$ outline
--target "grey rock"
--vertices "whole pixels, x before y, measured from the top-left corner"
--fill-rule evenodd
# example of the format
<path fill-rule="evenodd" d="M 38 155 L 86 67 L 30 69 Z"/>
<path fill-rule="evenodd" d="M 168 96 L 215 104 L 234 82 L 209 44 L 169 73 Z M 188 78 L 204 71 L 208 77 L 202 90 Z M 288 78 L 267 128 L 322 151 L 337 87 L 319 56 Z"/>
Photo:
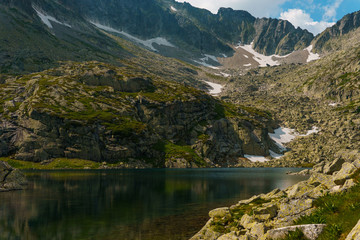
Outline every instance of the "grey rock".
<path fill-rule="evenodd" d="M 294 231 L 297 229 L 301 230 L 304 234 L 309 240 L 316 240 L 323 230 L 326 225 L 324 224 L 310 224 L 306 225 L 301 225 L 291 226 L 269 230 L 266 235 L 266 239 L 277 239 L 284 238 L 290 231 Z"/>
<path fill-rule="evenodd" d="M 0 192 L 6 191 L 19 190 L 23 189 L 26 187 L 27 181 L 24 175 L 20 170 L 12 168 L 10 165 L 5 162 L 0 161 Z"/>
<path fill-rule="evenodd" d="M 334 173 L 335 171 L 339 171 L 341 169 L 342 165 L 345 161 L 341 158 L 339 158 L 337 159 L 332 162 L 325 165 L 324 168 L 323 173 L 326 174 L 330 175 Z"/>

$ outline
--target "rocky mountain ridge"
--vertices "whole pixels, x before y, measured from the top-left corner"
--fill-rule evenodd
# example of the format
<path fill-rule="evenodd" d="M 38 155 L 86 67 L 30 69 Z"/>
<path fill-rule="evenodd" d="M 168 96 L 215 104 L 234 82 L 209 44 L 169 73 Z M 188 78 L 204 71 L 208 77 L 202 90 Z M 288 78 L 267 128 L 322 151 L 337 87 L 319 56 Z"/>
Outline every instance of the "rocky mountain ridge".
<path fill-rule="evenodd" d="M 116 63 L 116 58 L 127 58 L 128 52 L 120 47 L 99 30 L 112 29 L 112 33 L 138 44 L 142 47 L 195 64 L 201 64 L 219 65 L 215 57 L 231 56 L 234 52 L 231 46 L 239 43 L 248 44 L 253 43 L 255 50 L 266 55 L 277 54 L 283 55 L 308 46 L 313 38 L 312 34 L 305 30 L 294 28 L 292 24 L 286 21 L 274 19 L 257 19 L 244 11 L 235 11 L 231 9 L 220 9 L 218 14 L 213 14 L 206 10 L 195 8 L 187 3 L 179 3 L 172 0 L 152 1 L 110 1 L 106 3 L 92 0 L 70 1 L 55 1 L 43 0 L 21 1 L 7 0 L 0 3 L 2 7 L 0 20 L 2 24 L 0 30 L 2 40 L 0 60 L 2 72 L 29 72 L 45 69 L 52 66 L 59 60 L 95 60 Z M 94 23 L 105 27 L 100 29 Z M 23 36 L 28 36 L 26 41 Z"/>

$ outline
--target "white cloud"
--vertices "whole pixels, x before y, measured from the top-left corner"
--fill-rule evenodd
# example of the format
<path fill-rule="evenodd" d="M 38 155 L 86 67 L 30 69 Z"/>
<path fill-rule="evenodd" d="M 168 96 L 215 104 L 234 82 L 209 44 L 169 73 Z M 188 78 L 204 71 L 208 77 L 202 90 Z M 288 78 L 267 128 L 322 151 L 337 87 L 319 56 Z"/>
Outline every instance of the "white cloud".
<path fill-rule="evenodd" d="M 282 10 L 280 6 L 290 0 L 271 0 L 273 1 L 265 0 L 220 0 L 222 1 L 216 0 L 175 0 L 178 2 L 188 2 L 192 5 L 196 7 L 208 9 L 213 13 L 217 13 L 218 9 L 221 7 L 230 7 L 237 10 L 245 10 L 249 12 L 256 17 L 277 17 Z"/>
<path fill-rule="evenodd" d="M 323 20 L 326 21 L 331 20 L 335 20 L 336 16 L 336 14 L 337 10 L 343 1 L 344 0 L 335 0 L 333 4 L 324 7 L 325 12 L 323 16 Z"/>
<path fill-rule="evenodd" d="M 332 22 L 322 21 L 319 22 L 312 19 L 309 14 L 304 11 L 300 9 L 288 9 L 290 10 L 281 13 L 280 15 L 280 19 L 287 20 L 292 23 L 295 27 L 300 27 L 304 29 L 306 29 L 316 35 L 324 30 L 328 27 L 330 27 L 336 23 Z"/>

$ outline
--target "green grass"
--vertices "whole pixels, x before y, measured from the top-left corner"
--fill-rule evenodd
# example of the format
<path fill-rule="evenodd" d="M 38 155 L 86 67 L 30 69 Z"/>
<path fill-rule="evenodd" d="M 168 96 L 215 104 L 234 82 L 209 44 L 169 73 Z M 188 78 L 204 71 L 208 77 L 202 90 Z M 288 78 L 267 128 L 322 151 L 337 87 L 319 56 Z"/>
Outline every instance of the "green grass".
<path fill-rule="evenodd" d="M 155 150 L 165 153 L 165 162 L 168 161 L 173 161 L 176 159 L 181 159 L 181 158 L 185 159 L 188 163 L 194 162 L 197 166 L 202 167 L 206 167 L 206 162 L 196 153 L 194 149 L 191 148 L 191 146 L 185 145 L 180 145 L 165 141 L 159 141 L 154 147 Z"/>
<path fill-rule="evenodd" d="M 345 239 L 348 234 L 356 224 L 359 220 L 360 212 L 360 185 L 358 184 L 352 188 L 348 191 L 332 195 L 329 194 L 318 199 L 313 203 L 316 209 L 311 215 L 303 217 L 296 222 L 296 224 L 312 224 L 316 223 L 327 224 L 325 228 L 323 233 L 319 236 L 318 240 L 341 240 Z M 354 179 L 359 183 L 360 170 L 354 175 Z"/>
<path fill-rule="evenodd" d="M 290 231 L 285 238 L 281 239 L 284 240 L 308 240 L 308 238 L 306 238 L 304 234 L 300 229 L 296 229 L 295 231 Z"/>
<path fill-rule="evenodd" d="M 46 170 L 67 169 L 82 169 L 87 168 L 94 169 L 98 169 L 101 165 L 100 163 L 88 160 L 76 159 L 59 158 L 55 159 L 49 163 L 48 164 L 44 164 L 25 161 L 12 159 L 2 157 L 4 158 L 0 158 L 0 161 L 2 161 L 6 162 L 13 167 L 16 168 L 25 170 L 26 169 L 35 169 Z"/>

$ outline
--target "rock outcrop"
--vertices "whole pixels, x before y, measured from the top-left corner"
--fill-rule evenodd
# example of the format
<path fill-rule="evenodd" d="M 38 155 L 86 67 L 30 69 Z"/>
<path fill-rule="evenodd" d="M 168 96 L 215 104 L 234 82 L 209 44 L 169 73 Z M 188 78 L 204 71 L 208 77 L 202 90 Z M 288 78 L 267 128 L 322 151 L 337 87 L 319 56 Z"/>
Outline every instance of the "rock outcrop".
<path fill-rule="evenodd" d="M 27 184 L 27 181 L 25 177 L 21 171 L 17 169 L 12 168 L 8 163 L 0 161 L 0 192 L 16 190 L 21 190 L 25 188 Z"/>
<path fill-rule="evenodd" d="M 204 92 L 183 84 L 166 81 L 158 75 L 134 71 L 134 65 L 129 69 L 96 62 L 65 63 L 60 67 L 14 79 L 10 77 L 6 79 L 0 95 L 2 111 L 0 115 L 0 156 L 7 156 L 12 153 L 16 159 L 39 162 L 55 158 L 77 158 L 102 162 L 127 162 L 131 159 L 139 160 L 153 167 L 196 167 L 233 166 L 248 161 L 243 158 L 244 154 L 269 155 L 270 148 L 276 151 L 276 147 L 266 132 L 275 124 L 270 115 L 256 109 L 225 103 L 213 98 Z"/>
<path fill-rule="evenodd" d="M 316 239 L 326 225 L 322 224 L 298 225 L 293 225 L 294 221 L 303 216 L 311 214 L 315 209 L 313 203 L 315 199 L 325 195 L 345 191 L 355 185 L 353 178 L 354 173 L 360 169 L 356 166 L 360 163 L 360 159 L 355 162 L 351 163 L 345 162 L 339 171 L 329 175 L 322 173 L 313 173 L 310 178 L 284 190 L 276 189 L 269 193 L 255 196 L 250 199 L 241 201 L 234 206 L 216 209 L 209 212 L 210 219 L 206 224 L 191 240 L 196 240 L 205 239 L 209 240 L 216 239 L 260 239 L 267 240 L 283 237 L 290 231 L 301 230 L 308 239 Z M 349 240 L 353 236 L 358 235 L 358 225 L 349 236 Z M 339 160 L 335 160 L 332 164 L 337 165 Z"/>

